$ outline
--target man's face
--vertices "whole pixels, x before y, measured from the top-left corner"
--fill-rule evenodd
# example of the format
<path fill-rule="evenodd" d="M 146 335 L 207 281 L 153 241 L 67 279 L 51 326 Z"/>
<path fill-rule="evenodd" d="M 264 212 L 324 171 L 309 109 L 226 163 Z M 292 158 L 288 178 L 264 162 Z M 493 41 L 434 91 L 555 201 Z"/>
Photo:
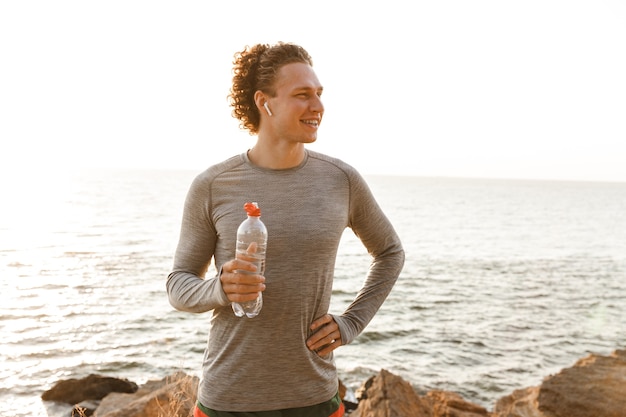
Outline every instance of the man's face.
<path fill-rule="evenodd" d="M 268 105 L 271 109 L 272 116 L 267 119 L 278 139 L 301 143 L 313 143 L 317 138 L 317 131 L 321 122 L 324 111 L 324 107 L 321 101 L 321 96 L 323 88 L 311 66 L 303 63 L 292 63 L 282 66 L 277 75 L 275 87 L 275 96 L 268 99 Z"/>

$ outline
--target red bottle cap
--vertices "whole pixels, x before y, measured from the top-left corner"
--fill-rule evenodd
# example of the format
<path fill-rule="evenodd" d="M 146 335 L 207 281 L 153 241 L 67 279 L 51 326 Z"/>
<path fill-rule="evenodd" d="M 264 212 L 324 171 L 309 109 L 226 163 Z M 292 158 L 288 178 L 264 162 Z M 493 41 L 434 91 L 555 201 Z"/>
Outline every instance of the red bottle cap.
<path fill-rule="evenodd" d="M 259 217 L 261 216 L 261 211 L 257 204 L 258 203 L 248 202 L 244 204 L 244 208 L 248 216 Z"/>

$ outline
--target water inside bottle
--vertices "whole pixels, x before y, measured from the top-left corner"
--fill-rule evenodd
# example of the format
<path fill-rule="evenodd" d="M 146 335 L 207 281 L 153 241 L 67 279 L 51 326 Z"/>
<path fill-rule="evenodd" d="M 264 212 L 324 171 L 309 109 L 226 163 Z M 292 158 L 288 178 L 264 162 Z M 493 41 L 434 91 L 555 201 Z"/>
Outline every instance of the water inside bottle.
<path fill-rule="evenodd" d="M 239 303 L 232 303 L 232 307 L 234 314 L 238 317 L 243 317 L 244 315 L 250 318 L 256 317 L 260 312 L 263 304 L 262 293 L 259 291 L 258 296 L 255 300 Z"/>

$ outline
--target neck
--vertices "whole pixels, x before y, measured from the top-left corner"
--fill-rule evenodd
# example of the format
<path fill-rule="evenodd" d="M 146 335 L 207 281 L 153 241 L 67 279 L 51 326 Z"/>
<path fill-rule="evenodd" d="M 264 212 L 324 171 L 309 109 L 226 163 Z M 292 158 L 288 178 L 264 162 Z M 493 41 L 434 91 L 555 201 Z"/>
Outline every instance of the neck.
<path fill-rule="evenodd" d="M 259 137 L 254 147 L 248 151 L 248 156 L 251 162 L 259 167 L 271 169 L 286 169 L 296 167 L 303 161 L 305 154 L 304 144 L 300 143 L 277 143 L 271 144 Z"/>

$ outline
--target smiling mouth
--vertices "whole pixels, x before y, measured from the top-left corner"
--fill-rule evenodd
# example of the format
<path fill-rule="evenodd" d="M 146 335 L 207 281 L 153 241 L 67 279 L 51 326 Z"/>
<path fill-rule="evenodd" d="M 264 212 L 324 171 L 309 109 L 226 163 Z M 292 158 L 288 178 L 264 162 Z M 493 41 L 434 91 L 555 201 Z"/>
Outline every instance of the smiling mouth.
<path fill-rule="evenodd" d="M 318 127 L 319 125 L 319 120 L 302 120 L 303 123 L 309 125 L 313 127 Z"/>

